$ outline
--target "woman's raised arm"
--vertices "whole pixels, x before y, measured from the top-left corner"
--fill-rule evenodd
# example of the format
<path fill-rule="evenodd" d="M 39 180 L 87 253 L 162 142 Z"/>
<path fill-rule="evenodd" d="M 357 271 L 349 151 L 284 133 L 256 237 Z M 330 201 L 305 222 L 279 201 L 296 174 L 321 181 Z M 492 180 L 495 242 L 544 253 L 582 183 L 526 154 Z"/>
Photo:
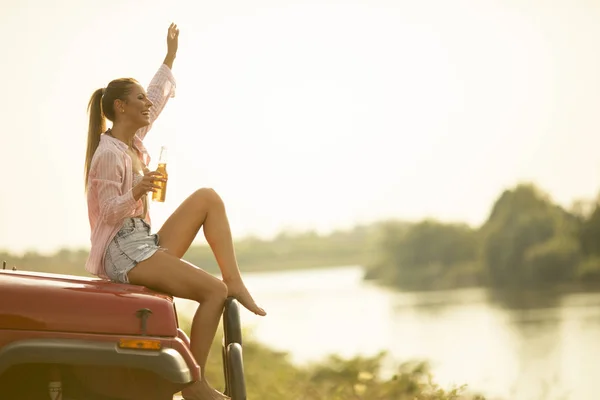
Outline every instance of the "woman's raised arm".
<path fill-rule="evenodd" d="M 169 99 L 175 96 L 176 82 L 171 70 L 178 50 L 178 42 L 179 30 L 176 24 L 172 23 L 168 29 L 167 40 L 167 53 L 163 62 L 151 81 L 147 89 L 147 95 L 153 105 L 150 109 L 150 124 L 138 130 L 135 134 L 142 140 L 143 140 L 155 121 L 163 110 Z"/>

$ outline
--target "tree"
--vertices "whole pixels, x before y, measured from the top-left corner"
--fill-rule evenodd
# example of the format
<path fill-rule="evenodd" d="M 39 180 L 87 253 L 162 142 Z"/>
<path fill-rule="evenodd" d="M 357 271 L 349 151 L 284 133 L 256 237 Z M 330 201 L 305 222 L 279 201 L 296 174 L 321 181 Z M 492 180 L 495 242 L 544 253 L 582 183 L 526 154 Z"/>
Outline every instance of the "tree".
<path fill-rule="evenodd" d="M 442 285 L 448 273 L 464 264 L 475 260 L 478 248 L 478 242 L 475 230 L 464 224 L 445 224 L 431 220 L 427 220 L 411 226 L 390 224 L 384 227 L 380 243 L 380 257 L 374 268 L 367 276 L 384 280 L 404 288 L 429 288 Z"/>
<path fill-rule="evenodd" d="M 579 258 L 579 247 L 577 240 L 578 222 L 577 218 L 551 202 L 548 196 L 529 184 L 522 184 L 511 190 L 505 191 L 495 203 L 489 218 L 481 229 L 483 239 L 482 258 L 492 286 L 510 286 L 530 284 L 538 279 L 547 280 L 564 279 L 572 276 Z"/>

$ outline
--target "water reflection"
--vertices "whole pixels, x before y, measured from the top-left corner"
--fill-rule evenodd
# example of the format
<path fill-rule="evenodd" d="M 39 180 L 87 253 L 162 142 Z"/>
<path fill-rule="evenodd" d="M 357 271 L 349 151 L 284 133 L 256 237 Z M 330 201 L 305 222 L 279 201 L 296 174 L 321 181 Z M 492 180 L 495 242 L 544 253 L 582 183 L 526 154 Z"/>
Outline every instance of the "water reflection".
<path fill-rule="evenodd" d="M 488 302 L 505 309 L 514 310 L 524 310 L 548 308 L 552 308 L 559 307 L 564 293 L 556 290 L 531 290 L 513 289 L 511 290 L 487 290 L 488 298 Z"/>
<path fill-rule="evenodd" d="M 416 358 L 428 357 L 434 366 L 436 377 L 446 384 L 469 382 L 472 387 L 483 388 L 488 395 L 512 399 L 594 399 L 594 384 L 599 377 L 598 373 L 600 349 L 597 339 L 584 340 L 590 329 L 600 334 L 600 310 L 597 306 L 600 296 L 596 293 L 569 294 L 554 292 L 492 292 L 478 289 L 434 293 L 398 294 L 394 296 L 394 336 L 403 338 L 392 345 L 392 353 Z M 573 373 L 573 368 L 582 370 L 579 375 Z"/>
<path fill-rule="evenodd" d="M 389 288 L 389 294 L 392 299 L 392 305 L 394 312 L 402 312 L 408 309 L 413 309 L 423 313 L 442 313 L 450 308 L 462 305 L 482 303 L 487 301 L 487 297 L 486 292 L 480 289 L 468 288 L 470 289 L 464 289 L 440 291 L 414 292 L 399 292 Z"/>
<path fill-rule="evenodd" d="M 563 386 L 560 382 L 561 352 L 562 324 L 563 320 L 560 309 L 526 309 L 510 313 L 507 318 L 508 328 L 513 336 L 513 346 L 504 350 L 515 354 L 515 360 L 516 378 L 511 385 L 511 397 L 518 398 L 548 398 L 551 392 Z"/>

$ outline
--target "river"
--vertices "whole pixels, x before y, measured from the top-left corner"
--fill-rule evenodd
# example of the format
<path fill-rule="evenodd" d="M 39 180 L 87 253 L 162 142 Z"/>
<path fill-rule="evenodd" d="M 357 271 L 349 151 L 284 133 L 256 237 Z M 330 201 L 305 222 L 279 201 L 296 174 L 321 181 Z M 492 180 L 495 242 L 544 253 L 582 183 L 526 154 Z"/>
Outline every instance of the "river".
<path fill-rule="evenodd" d="M 321 359 L 334 353 L 344 356 L 369 355 L 385 350 L 398 362 L 414 359 L 429 360 L 435 381 L 446 387 L 452 384 L 468 384 L 471 389 L 484 394 L 490 399 L 522 400 L 591 400 L 599 398 L 600 372 L 600 293 L 581 293 L 556 296 L 539 296 L 526 308 L 514 306 L 514 296 L 508 294 L 506 302 L 493 300 L 484 288 L 431 292 L 401 292 L 380 287 L 362 280 L 362 267 L 345 267 L 295 271 L 245 274 L 245 279 L 254 296 L 267 311 L 269 316 L 262 318 L 244 311 L 242 315 L 243 325 L 250 327 L 255 338 L 273 348 L 289 352 L 292 361 L 300 364 Z M 185 300 L 177 299 L 179 313 L 191 315 L 194 305 Z"/>

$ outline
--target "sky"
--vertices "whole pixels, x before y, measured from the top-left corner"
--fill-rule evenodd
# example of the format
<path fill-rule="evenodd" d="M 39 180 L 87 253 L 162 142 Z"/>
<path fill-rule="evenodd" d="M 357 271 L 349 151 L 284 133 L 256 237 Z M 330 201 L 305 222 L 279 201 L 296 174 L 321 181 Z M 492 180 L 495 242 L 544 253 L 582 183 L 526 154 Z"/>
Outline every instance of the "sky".
<path fill-rule="evenodd" d="M 327 232 L 385 218 L 416 220 L 425 218 L 481 224 L 487 217 L 492 204 L 502 191 L 524 181 L 533 182 L 567 208 L 574 200 L 595 198 L 600 189 L 600 136 L 600 3 L 589 0 L 420 0 L 295 1 L 291 0 L 166 1 L 106 0 L 0 0 L 0 73 L 4 95 L 0 96 L 0 153 L 4 174 L 0 192 L 0 247 L 13 253 L 89 247 L 89 225 L 83 180 L 87 125 L 86 105 L 93 91 L 117 77 L 130 76 L 147 85 L 165 56 L 167 27 L 173 20 L 180 28 L 179 51 L 173 69 L 178 89 L 145 141 L 156 165 L 161 144 L 169 147 L 167 202 L 150 204 L 155 231 L 185 198 L 200 187 L 213 187 L 225 200 L 234 236 L 270 237 L 283 230 Z"/>

